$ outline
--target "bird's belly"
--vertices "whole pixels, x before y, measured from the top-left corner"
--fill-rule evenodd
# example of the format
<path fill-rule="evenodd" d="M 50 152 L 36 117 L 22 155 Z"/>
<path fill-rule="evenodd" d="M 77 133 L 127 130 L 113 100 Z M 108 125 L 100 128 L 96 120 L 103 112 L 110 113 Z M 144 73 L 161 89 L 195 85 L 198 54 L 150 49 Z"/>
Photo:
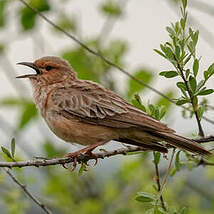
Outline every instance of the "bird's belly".
<path fill-rule="evenodd" d="M 79 121 L 77 118 L 68 119 L 61 115 L 56 113 L 54 115 L 53 112 L 49 114 L 47 112 L 46 117 L 46 121 L 50 129 L 60 138 L 68 142 L 81 144 L 82 145 L 87 145 L 95 143 L 101 142 L 105 143 L 113 139 L 117 139 L 118 137 L 116 130 L 104 126 L 100 126 L 94 125 Z"/>

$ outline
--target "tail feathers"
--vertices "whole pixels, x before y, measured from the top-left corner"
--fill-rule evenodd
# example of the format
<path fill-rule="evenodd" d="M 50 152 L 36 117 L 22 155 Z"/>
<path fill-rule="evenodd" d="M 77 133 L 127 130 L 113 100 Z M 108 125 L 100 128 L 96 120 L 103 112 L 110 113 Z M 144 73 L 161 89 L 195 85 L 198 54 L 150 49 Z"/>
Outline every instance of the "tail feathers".
<path fill-rule="evenodd" d="M 168 143 L 174 146 L 188 151 L 202 155 L 203 155 L 207 156 L 211 154 L 211 153 L 202 147 L 201 145 L 194 141 L 181 136 L 175 135 L 177 134 L 162 132 L 158 132 L 157 135 L 158 136 Z"/>
<path fill-rule="evenodd" d="M 116 139 L 116 141 L 124 143 L 133 145 L 141 147 L 146 150 L 151 151 L 158 151 L 163 153 L 167 153 L 168 152 L 167 148 L 166 148 L 162 145 L 158 143 L 154 142 L 155 143 L 151 142 L 148 144 L 144 143 L 140 141 L 138 143 L 138 140 L 125 138 L 118 138 L 120 139 Z"/>

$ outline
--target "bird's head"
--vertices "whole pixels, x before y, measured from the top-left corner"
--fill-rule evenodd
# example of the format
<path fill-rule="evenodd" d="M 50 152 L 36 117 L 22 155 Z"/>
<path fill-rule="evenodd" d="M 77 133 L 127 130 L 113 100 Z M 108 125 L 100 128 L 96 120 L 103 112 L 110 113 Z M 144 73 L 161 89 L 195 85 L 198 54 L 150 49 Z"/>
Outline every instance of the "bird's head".
<path fill-rule="evenodd" d="M 62 82 L 66 79 L 70 77 L 71 78 L 76 78 L 76 74 L 72 69 L 68 62 L 58 57 L 51 56 L 47 56 L 36 60 L 35 62 L 21 62 L 16 64 L 28 66 L 36 71 L 36 72 L 37 73 L 18 76 L 15 78 L 29 78 L 33 84 L 42 84 L 47 85 Z"/>

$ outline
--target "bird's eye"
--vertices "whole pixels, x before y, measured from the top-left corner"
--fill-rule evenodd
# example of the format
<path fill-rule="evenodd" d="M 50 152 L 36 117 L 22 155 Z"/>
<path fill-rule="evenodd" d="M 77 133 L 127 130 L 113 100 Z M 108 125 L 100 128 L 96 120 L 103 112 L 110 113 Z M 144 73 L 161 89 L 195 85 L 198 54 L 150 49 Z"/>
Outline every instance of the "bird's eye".
<path fill-rule="evenodd" d="M 48 71 L 49 71 L 53 68 L 52 67 L 48 65 L 48 67 L 47 65 L 45 69 Z"/>

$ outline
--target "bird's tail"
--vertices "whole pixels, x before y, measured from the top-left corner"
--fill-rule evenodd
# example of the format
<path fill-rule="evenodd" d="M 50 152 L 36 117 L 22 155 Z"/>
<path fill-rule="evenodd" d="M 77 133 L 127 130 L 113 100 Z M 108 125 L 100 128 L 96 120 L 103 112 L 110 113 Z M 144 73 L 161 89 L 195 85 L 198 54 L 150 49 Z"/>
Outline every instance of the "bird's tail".
<path fill-rule="evenodd" d="M 190 139 L 188 139 L 184 137 L 177 135 L 173 133 L 159 132 L 158 133 L 157 131 L 156 136 L 159 137 L 165 141 L 173 146 L 195 153 L 202 155 L 203 155 L 207 156 L 211 154 L 210 152 L 205 149 L 198 143 Z"/>

